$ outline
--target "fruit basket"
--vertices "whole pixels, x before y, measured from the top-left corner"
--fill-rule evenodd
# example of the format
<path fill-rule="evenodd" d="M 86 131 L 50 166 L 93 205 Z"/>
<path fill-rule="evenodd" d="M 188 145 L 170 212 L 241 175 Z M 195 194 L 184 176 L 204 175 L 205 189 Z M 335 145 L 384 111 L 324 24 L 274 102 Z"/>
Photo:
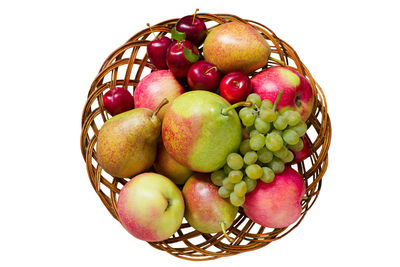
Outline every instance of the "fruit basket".
<path fill-rule="evenodd" d="M 268 28 L 260 23 L 250 20 L 245 20 L 233 15 L 198 13 L 198 17 L 204 20 L 209 30 L 214 28 L 218 25 L 234 21 L 249 24 L 261 34 L 267 41 L 271 48 L 271 56 L 279 60 L 269 60 L 265 68 L 283 64 L 293 68 L 308 79 L 315 97 L 311 114 L 306 122 L 308 127 L 306 138 L 311 143 L 311 154 L 304 160 L 299 162 L 293 166 L 302 176 L 306 187 L 305 194 L 301 201 L 301 216 L 296 222 L 287 227 L 281 228 L 270 228 L 264 227 L 254 222 L 247 217 L 242 208 L 240 208 L 234 222 L 226 231 L 231 240 L 226 239 L 223 233 L 208 234 L 197 231 L 184 220 L 177 232 L 166 240 L 158 242 L 148 242 L 151 246 L 177 257 L 190 260 L 208 260 L 233 255 L 263 247 L 274 241 L 284 237 L 299 225 L 316 200 L 320 192 L 323 176 L 327 168 L 328 160 L 328 153 L 331 137 L 331 127 L 324 93 L 307 68 L 301 61 L 294 49 Z M 81 139 L 80 140 L 82 154 L 86 163 L 87 171 L 91 184 L 108 211 L 116 220 L 120 220 L 117 210 L 117 200 L 121 189 L 130 179 L 114 177 L 105 172 L 98 163 L 96 151 L 96 145 L 100 128 L 111 117 L 105 110 L 103 100 L 104 91 L 119 86 L 123 86 L 133 93 L 140 80 L 156 68 L 150 61 L 146 52 L 146 46 L 153 38 L 151 34 L 162 36 L 169 34 L 179 19 L 170 19 L 154 25 L 139 32 L 132 37 L 108 56 L 101 67 L 89 90 L 87 100 L 83 110 Z M 258 69 L 249 75 L 253 76 L 263 69 Z"/>

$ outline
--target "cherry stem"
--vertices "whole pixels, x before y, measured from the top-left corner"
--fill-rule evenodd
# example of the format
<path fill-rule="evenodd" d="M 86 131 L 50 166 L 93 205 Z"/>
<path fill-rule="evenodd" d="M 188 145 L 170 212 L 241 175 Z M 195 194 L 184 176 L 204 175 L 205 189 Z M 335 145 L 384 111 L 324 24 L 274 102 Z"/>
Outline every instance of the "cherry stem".
<path fill-rule="evenodd" d="M 239 82 L 237 81 L 233 81 L 234 86 L 238 87 L 239 86 Z"/>
<path fill-rule="evenodd" d="M 271 57 L 269 57 L 269 59 L 277 63 L 282 66 L 286 66 L 286 63 L 283 61 L 282 60 Z"/>
<path fill-rule="evenodd" d="M 241 106 L 244 106 L 249 107 L 253 105 L 253 103 L 251 102 L 242 101 L 237 103 L 236 103 L 226 108 L 222 109 L 221 113 L 223 114 L 221 115 L 227 115 L 227 113 L 231 110 Z"/>
<path fill-rule="evenodd" d="M 218 67 L 214 66 L 210 68 L 203 73 L 206 74 L 213 69 L 217 70 L 217 68 Z"/>
<path fill-rule="evenodd" d="M 193 16 L 192 25 L 194 24 L 195 18 L 197 11 L 199 11 L 198 7 L 195 11 L 195 12 Z"/>
<path fill-rule="evenodd" d="M 149 23 L 145 24 L 148 26 L 152 34 L 153 34 L 156 40 L 157 37 L 153 31 Z"/>
<path fill-rule="evenodd" d="M 220 225 L 221 229 L 225 237 L 228 241 L 232 243 L 232 242 L 235 240 L 231 238 L 231 236 L 230 238 L 226 232 L 225 225 L 226 224 L 222 221 L 221 220 Z"/>
<path fill-rule="evenodd" d="M 169 103 L 168 99 L 166 98 L 164 98 L 156 108 L 155 111 L 154 111 L 152 116 L 153 118 L 156 117 L 159 112 L 163 106 Z"/>
<path fill-rule="evenodd" d="M 279 102 L 282 96 L 283 92 L 283 90 L 279 90 L 279 92 L 273 106 L 273 111 L 275 112 L 277 108 Z"/>

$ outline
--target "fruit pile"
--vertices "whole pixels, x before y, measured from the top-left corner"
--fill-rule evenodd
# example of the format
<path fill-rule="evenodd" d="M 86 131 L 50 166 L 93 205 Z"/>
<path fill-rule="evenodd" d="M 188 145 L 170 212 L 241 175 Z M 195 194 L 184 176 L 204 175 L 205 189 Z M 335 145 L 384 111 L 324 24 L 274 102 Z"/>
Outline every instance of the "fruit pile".
<path fill-rule="evenodd" d="M 147 56 L 154 70 L 139 81 L 132 94 L 124 87 L 111 88 L 103 96 L 103 106 L 112 117 L 104 123 L 97 136 L 96 159 L 100 167 L 113 177 L 130 179 L 120 191 L 117 206 L 119 220 L 130 234 L 142 240 L 156 242 L 167 239 L 179 229 L 184 218 L 195 229 L 203 233 L 223 232 L 229 241 L 233 241 L 226 231 L 232 224 L 238 213 L 239 207 L 253 221 L 265 227 L 274 228 L 286 227 L 298 220 L 302 213 L 301 201 L 306 189 L 303 177 L 290 166 L 305 159 L 310 155 L 311 145 L 306 135 L 307 127 L 306 122 L 313 109 L 315 95 L 308 80 L 293 68 L 270 56 L 271 49 L 266 39 L 251 25 L 240 22 L 229 22 L 207 29 L 205 22 L 195 14 L 180 19 L 168 34 L 155 36 L 147 45 Z M 269 66 L 268 61 L 273 61 L 281 66 Z"/>

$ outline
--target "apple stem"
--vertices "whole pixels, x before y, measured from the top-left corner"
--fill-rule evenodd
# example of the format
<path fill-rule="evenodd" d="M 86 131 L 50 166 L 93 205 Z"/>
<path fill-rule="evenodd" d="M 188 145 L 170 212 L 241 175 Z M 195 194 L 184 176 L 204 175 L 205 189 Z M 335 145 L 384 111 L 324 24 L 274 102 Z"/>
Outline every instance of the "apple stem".
<path fill-rule="evenodd" d="M 198 7 L 195 11 L 195 12 L 193 16 L 192 25 L 194 24 L 195 18 L 197 11 L 199 11 Z"/>
<path fill-rule="evenodd" d="M 210 68 L 205 71 L 204 74 L 206 74 L 213 69 L 217 70 L 217 68 L 218 67 L 214 66 Z"/>
<path fill-rule="evenodd" d="M 168 99 L 166 98 L 164 98 L 156 108 L 154 112 L 153 113 L 152 118 L 156 117 L 161 108 L 165 105 L 169 103 Z"/>
<path fill-rule="evenodd" d="M 222 109 L 221 114 L 226 116 L 229 111 L 238 107 L 243 106 L 249 107 L 253 105 L 253 103 L 252 102 L 240 101 L 242 102 L 238 102 L 226 108 Z"/>
<path fill-rule="evenodd" d="M 153 31 L 149 23 L 145 24 L 148 26 L 155 39 L 157 38 L 157 37 Z"/>
<path fill-rule="evenodd" d="M 277 108 L 279 102 L 282 96 L 283 92 L 283 90 L 279 90 L 278 94 L 273 106 L 273 111 L 275 112 Z"/>
<path fill-rule="evenodd" d="M 283 61 L 279 59 L 277 59 L 273 57 L 270 56 L 269 58 L 270 60 L 275 62 L 282 66 L 286 66 L 286 63 Z"/>
<path fill-rule="evenodd" d="M 226 224 L 222 221 L 221 220 L 220 225 L 221 229 L 225 237 L 228 241 L 232 243 L 232 242 L 235 240 L 231 238 L 231 236 L 230 238 L 226 232 L 225 225 Z"/>

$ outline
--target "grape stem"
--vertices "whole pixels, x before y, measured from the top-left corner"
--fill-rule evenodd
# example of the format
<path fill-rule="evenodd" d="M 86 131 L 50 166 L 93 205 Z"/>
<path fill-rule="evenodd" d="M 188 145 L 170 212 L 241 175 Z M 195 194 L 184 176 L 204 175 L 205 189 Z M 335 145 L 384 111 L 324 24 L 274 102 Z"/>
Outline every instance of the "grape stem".
<path fill-rule="evenodd" d="M 272 61 L 277 63 L 282 66 L 286 66 L 286 63 L 283 61 L 279 59 L 277 59 L 273 57 L 270 56 L 269 59 Z"/>
<path fill-rule="evenodd" d="M 279 102 L 282 96 L 283 92 L 283 90 L 279 90 L 278 94 L 273 106 L 273 111 L 275 112 L 277 108 Z"/>
<path fill-rule="evenodd" d="M 156 117 L 159 112 L 164 105 L 168 104 L 168 102 L 169 102 L 167 98 L 164 98 L 156 108 L 152 115 L 152 118 Z"/>
<path fill-rule="evenodd" d="M 249 107 L 253 105 L 253 103 L 252 102 L 240 101 L 242 102 L 238 102 L 226 108 L 222 109 L 221 114 L 226 116 L 229 111 L 238 107 L 244 106 Z"/>
<path fill-rule="evenodd" d="M 232 242 L 235 240 L 231 238 L 231 236 L 230 238 L 226 232 L 225 225 L 226 224 L 222 221 L 221 220 L 220 225 L 221 229 L 225 237 L 228 241 L 232 243 Z"/>

